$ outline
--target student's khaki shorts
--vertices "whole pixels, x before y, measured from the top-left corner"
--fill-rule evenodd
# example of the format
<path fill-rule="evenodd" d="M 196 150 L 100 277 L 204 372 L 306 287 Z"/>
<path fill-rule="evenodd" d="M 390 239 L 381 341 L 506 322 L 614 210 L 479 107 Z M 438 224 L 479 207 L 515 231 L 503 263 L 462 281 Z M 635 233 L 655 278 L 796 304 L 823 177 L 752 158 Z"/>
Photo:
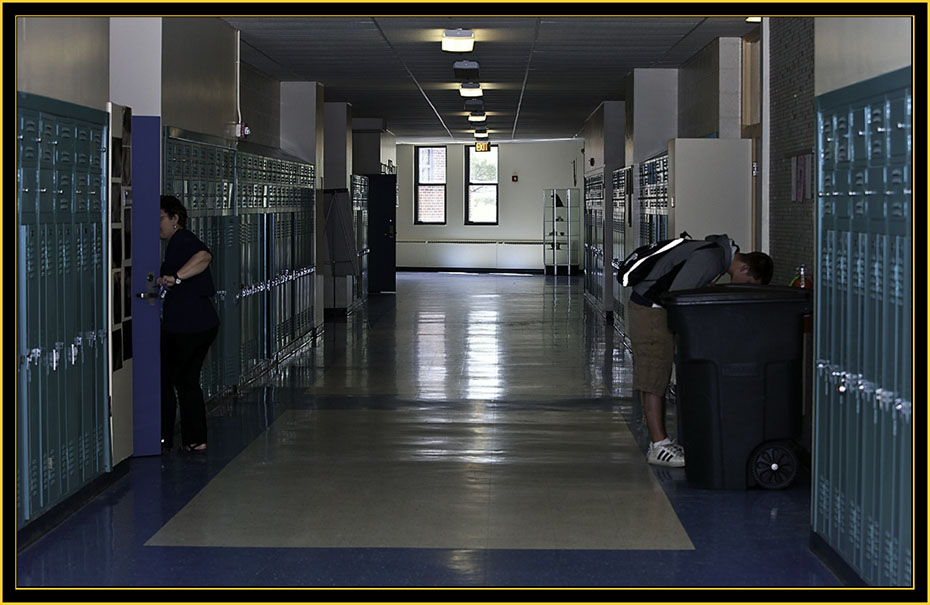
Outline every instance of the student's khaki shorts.
<path fill-rule="evenodd" d="M 658 395 L 664 395 L 669 383 L 674 356 L 674 337 L 667 324 L 667 312 L 664 308 L 644 306 L 631 301 L 628 307 L 628 331 L 631 342 L 633 359 L 633 389 Z"/>

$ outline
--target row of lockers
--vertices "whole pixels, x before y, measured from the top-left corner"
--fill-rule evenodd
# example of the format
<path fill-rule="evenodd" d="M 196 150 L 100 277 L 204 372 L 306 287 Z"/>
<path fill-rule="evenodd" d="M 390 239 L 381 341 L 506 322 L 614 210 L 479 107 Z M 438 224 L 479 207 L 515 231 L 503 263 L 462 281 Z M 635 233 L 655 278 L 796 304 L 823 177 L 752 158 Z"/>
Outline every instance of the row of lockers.
<path fill-rule="evenodd" d="M 38 516 L 109 469 L 107 293 L 105 173 L 108 133 L 107 113 L 20 93 L 17 105 L 18 128 L 17 171 L 17 374 L 17 527 Z"/>
<path fill-rule="evenodd" d="M 604 301 L 604 291 L 605 260 L 609 271 L 609 259 L 605 259 L 603 225 L 604 219 L 605 188 L 603 174 L 599 172 L 584 176 L 583 251 L 584 257 L 584 291 L 595 300 Z"/>
<path fill-rule="evenodd" d="M 202 382 L 205 395 L 211 397 L 259 373 L 305 340 L 314 330 L 313 305 L 313 275 L 316 271 L 313 227 L 315 218 L 314 169 L 312 165 L 242 151 L 199 140 L 196 135 L 185 134 L 166 137 L 165 192 L 181 199 L 189 210 L 190 229 L 207 244 L 213 255 L 211 269 L 217 290 L 216 303 L 221 323 L 220 332 L 204 363 Z M 225 196 L 211 204 L 197 198 L 196 193 L 223 192 Z M 235 167 L 231 173 L 217 166 L 211 168 L 198 165 L 212 161 Z"/>
<path fill-rule="evenodd" d="M 898 159 L 901 164 L 911 152 L 910 124 L 911 102 L 905 98 L 888 98 L 882 95 L 876 95 L 869 98 L 858 100 L 844 108 L 841 112 L 834 113 L 821 125 L 819 146 L 823 161 L 829 163 L 873 163 L 882 164 L 887 160 Z"/>
<path fill-rule="evenodd" d="M 816 355 L 812 509 L 812 528 L 868 585 L 909 586 L 912 580 L 913 513 L 911 356 L 912 270 L 910 163 L 910 69 L 906 69 L 818 98 L 819 195 L 818 200 Z"/>
<path fill-rule="evenodd" d="M 632 166 L 615 169 L 612 174 L 613 188 L 613 255 L 615 259 L 623 259 L 626 255 L 626 244 L 627 210 L 632 198 Z M 621 286 L 615 278 L 611 280 L 614 292 L 613 303 L 615 325 L 625 328 L 625 301 Z"/>
<path fill-rule="evenodd" d="M 638 193 L 638 200 L 640 209 L 639 232 L 641 244 L 652 243 L 668 239 L 668 210 L 669 206 L 668 181 L 668 154 L 663 154 L 657 157 L 643 161 L 639 166 L 639 177 L 640 187 Z"/>
<path fill-rule="evenodd" d="M 357 274 L 353 276 L 352 291 L 352 300 L 347 302 L 347 307 L 351 308 L 367 299 L 369 282 L 369 258 L 370 252 L 368 238 L 368 202 L 369 198 L 368 185 L 368 177 L 361 175 L 351 175 L 350 186 L 355 242 L 355 252 L 357 256 Z"/>

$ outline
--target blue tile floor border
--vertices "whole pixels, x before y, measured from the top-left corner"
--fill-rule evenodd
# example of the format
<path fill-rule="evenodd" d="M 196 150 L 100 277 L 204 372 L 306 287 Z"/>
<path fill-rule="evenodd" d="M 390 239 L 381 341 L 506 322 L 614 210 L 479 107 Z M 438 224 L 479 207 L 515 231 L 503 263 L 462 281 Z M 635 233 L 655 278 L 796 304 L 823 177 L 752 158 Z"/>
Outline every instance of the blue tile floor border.
<path fill-rule="evenodd" d="M 840 582 L 809 550 L 809 492 L 807 476 L 785 490 L 718 491 L 690 489 L 686 483 L 683 469 L 652 469 L 694 544 L 694 551 L 486 550 L 361 548 L 236 548 L 143 546 L 147 541 L 286 408 L 306 406 L 353 409 L 377 406 L 395 410 L 415 403 L 383 398 L 308 398 L 291 388 L 275 387 L 272 395 L 265 389 L 252 389 L 221 415 L 210 417 L 211 447 L 208 456 L 175 452 L 161 456 L 131 459 L 127 475 L 53 531 L 18 554 L 16 584 L 20 586 L 161 587 L 182 586 L 227 587 L 495 587 L 840 587 Z M 610 403 L 595 399 L 584 403 L 594 409 Z"/>

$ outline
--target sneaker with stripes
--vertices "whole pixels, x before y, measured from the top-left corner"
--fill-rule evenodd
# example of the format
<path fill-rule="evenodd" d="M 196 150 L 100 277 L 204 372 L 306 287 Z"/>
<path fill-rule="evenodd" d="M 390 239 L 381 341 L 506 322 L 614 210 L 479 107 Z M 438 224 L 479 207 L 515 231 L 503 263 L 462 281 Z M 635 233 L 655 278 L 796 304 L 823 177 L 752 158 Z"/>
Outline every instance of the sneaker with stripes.
<path fill-rule="evenodd" d="M 650 443 L 647 453 L 647 462 L 650 464 L 672 467 L 683 467 L 685 464 L 684 452 L 682 446 L 672 441 L 656 444 Z"/>

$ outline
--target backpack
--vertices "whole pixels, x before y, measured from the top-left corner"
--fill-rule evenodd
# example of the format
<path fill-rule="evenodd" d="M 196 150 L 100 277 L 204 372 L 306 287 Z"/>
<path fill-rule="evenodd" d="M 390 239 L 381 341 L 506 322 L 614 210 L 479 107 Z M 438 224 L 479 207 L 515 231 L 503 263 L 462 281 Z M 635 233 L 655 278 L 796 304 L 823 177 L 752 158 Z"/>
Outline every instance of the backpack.
<path fill-rule="evenodd" d="M 692 239 L 687 232 L 682 232 L 678 238 L 642 245 L 630 253 L 617 267 L 617 281 L 624 287 L 634 286 L 645 278 L 663 255 L 675 247 Z"/>

